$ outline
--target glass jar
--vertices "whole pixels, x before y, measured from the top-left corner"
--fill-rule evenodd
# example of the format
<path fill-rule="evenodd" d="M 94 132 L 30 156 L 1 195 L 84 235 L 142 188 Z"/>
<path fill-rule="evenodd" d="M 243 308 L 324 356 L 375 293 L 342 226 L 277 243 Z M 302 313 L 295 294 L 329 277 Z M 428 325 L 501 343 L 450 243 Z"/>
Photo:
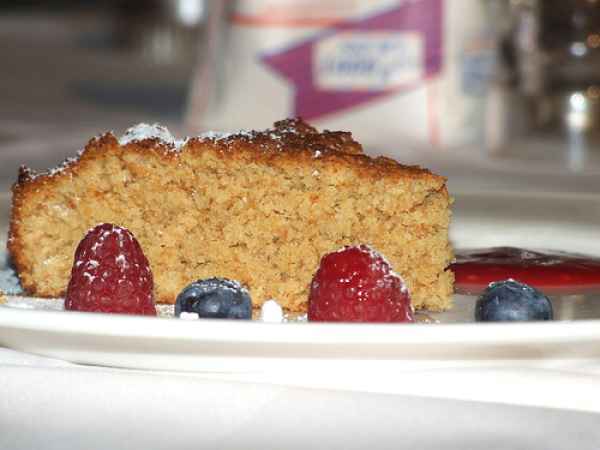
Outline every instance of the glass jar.
<path fill-rule="evenodd" d="M 504 104 L 503 115 L 505 126 L 498 140 L 488 147 L 496 156 L 509 156 L 537 160 L 552 160 L 574 171 L 582 171 L 600 162 L 598 149 L 600 144 L 600 2 L 595 0 L 511 0 L 510 5 L 511 27 L 506 29 L 502 41 L 501 63 L 509 75 L 504 79 L 502 85 Z"/>

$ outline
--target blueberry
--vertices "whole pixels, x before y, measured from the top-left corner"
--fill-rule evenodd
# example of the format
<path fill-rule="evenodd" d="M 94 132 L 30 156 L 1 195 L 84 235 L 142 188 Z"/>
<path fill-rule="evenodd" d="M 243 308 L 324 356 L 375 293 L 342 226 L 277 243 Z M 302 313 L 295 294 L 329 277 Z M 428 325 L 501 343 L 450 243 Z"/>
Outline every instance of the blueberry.
<path fill-rule="evenodd" d="M 553 320 L 553 314 L 552 305 L 549 299 L 539 291 L 527 285 L 509 279 L 509 280 L 491 283 L 478 299 L 476 304 L 475 313 L 475 320 L 484 322 L 493 321 L 528 321 Z"/>
<path fill-rule="evenodd" d="M 251 319 L 252 307 L 251 300 L 247 290 L 242 287 L 237 281 L 221 278 L 209 278 L 211 279 L 199 280 L 190 284 L 177 296 L 175 307 L 175 316 L 179 317 L 182 312 L 193 313 L 197 313 L 200 318 Z"/>

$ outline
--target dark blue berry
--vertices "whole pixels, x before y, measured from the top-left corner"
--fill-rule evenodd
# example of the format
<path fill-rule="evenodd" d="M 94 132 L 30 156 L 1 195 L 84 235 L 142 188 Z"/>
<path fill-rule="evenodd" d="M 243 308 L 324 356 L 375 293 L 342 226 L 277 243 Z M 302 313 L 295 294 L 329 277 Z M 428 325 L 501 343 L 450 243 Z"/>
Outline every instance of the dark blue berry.
<path fill-rule="evenodd" d="M 252 307 L 251 299 L 247 290 L 242 287 L 238 282 L 232 280 L 220 278 L 211 278 L 204 280 L 199 280 L 188 285 L 177 297 L 175 307 L 175 316 L 179 317 L 182 312 L 196 313 L 202 318 L 251 319 Z"/>
<path fill-rule="evenodd" d="M 553 316 L 552 304 L 546 296 L 536 289 L 525 284 L 512 280 L 506 280 L 493 283 L 484 291 L 477 301 L 475 311 L 475 321 L 529 321 L 552 320 Z"/>

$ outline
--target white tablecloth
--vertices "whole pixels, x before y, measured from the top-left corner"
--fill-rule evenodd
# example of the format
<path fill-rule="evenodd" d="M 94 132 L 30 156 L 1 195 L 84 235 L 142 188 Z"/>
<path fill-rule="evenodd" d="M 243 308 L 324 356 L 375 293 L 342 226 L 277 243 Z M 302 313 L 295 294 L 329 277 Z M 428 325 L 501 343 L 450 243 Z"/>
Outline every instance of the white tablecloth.
<path fill-rule="evenodd" d="M 409 387 L 396 389 L 381 385 L 367 392 L 356 383 L 349 383 L 354 374 L 325 374 L 340 377 L 340 389 L 315 387 L 308 376 L 304 386 L 292 379 L 290 385 L 264 380 L 244 380 L 224 374 L 179 374 L 84 366 L 0 348 L 0 449 L 76 449 L 281 448 L 324 448 L 357 449 L 361 448 L 478 449 L 600 449 L 599 405 L 600 385 L 596 364 L 569 370 L 564 368 L 542 369 L 497 368 L 488 370 L 461 368 L 410 372 L 395 378 L 396 385 Z M 521 396 L 532 406 L 518 404 Z M 412 385 L 416 395 L 406 395 Z M 455 392 L 444 398 L 443 391 Z M 539 407 L 546 402 L 555 407 Z"/>

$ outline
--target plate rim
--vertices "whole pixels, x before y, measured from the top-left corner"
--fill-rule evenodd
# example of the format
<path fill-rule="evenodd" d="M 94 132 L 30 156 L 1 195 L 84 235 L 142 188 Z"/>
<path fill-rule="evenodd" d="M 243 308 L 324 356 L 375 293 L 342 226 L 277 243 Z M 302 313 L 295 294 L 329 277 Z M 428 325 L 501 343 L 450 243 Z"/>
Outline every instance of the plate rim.
<path fill-rule="evenodd" d="M 473 346 L 524 345 L 577 342 L 600 339 L 600 319 L 515 323 L 448 323 L 426 324 L 354 323 L 267 323 L 253 320 L 243 321 L 216 319 L 201 319 L 194 321 L 171 318 L 65 311 L 36 310 L 0 305 L 0 339 L 5 330 L 38 331 L 57 334 L 67 333 L 93 336 L 133 338 L 215 342 L 270 344 L 315 345 L 358 345 L 363 346 L 437 344 L 452 345 L 463 343 Z"/>

